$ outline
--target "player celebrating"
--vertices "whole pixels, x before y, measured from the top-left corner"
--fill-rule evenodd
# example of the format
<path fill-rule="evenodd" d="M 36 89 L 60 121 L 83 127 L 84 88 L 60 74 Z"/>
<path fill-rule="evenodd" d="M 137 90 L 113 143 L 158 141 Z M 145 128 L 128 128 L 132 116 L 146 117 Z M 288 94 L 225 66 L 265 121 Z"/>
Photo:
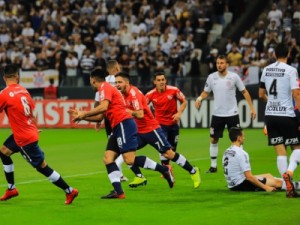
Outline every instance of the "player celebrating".
<path fill-rule="evenodd" d="M 178 88 L 173 86 L 167 85 L 167 80 L 165 74 L 162 72 L 157 72 L 154 76 L 154 80 L 155 88 L 150 91 L 145 95 L 148 103 L 152 103 L 154 110 L 155 119 L 158 121 L 166 136 L 168 141 L 171 145 L 174 152 L 176 152 L 179 136 L 179 122 L 181 115 L 186 108 L 187 102 L 184 95 Z M 169 159 L 166 158 L 160 153 L 161 163 L 165 165 L 169 165 Z M 179 109 L 177 106 L 178 100 L 180 103 Z"/>
<path fill-rule="evenodd" d="M 168 168 L 157 163 L 145 156 L 135 156 L 135 151 L 137 147 L 137 128 L 132 116 L 126 112 L 126 106 L 122 95 L 117 89 L 105 81 L 107 73 L 100 69 L 96 69 L 91 72 L 90 81 L 93 88 L 99 91 L 100 103 L 97 107 L 89 111 L 79 111 L 75 110 L 70 113 L 75 114 L 74 121 L 87 120 L 95 120 L 97 116 L 106 116 L 112 128 L 112 132 L 108 139 L 106 150 L 104 157 L 104 161 L 107 171 L 109 179 L 114 189 L 114 190 L 101 198 L 108 199 L 116 198 L 121 199 L 125 198 L 125 195 L 121 186 L 119 169 L 115 162 L 116 157 L 121 153 L 127 165 L 132 166 L 136 168 L 141 167 L 157 171 L 161 173 L 167 180 L 170 188 L 174 186 L 174 181 L 169 169 Z"/>
<path fill-rule="evenodd" d="M 248 104 L 250 108 L 251 117 L 253 120 L 256 116 L 256 113 L 252 103 L 251 97 L 238 74 L 231 72 L 227 70 L 228 64 L 226 56 L 220 55 L 217 59 L 216 63 L 218 71 L 213 73 L 208 76 L 204 89 L 200 96 L 196 99 L 195 106 L 198 110 L 200 108 L 202 100 L 207 98 L 212 91 L 214 95 L 214 110 L 213 115 L 211 120 L 210 131 L 210 148 L 211 166 L 207 172 L 208 173 L 213 173 L 217 172 L 217 167 L 218 145 L 219 138 L 222 138 L 225 126 L 226 124 L 228 130 L 232 127 L 239 127 L 240 125 L 237 105 L 236 94 L 236 88 L 242 93 Z"/>
<path fill-rule="evenodd" d="M 135 119 L 138 129 L 138 140 L 139 144 L 138 147 L 139 149 L 149 144 L 159 151 L 166 159 L 171 160 L 176 163 L 191 174 L 192 179 L 194 184 L 194 188 L 198 188 L 201 182 L 200 177 L 199 169 L 197 167 L 193 167 L 186 158 L 182 155 L 172 150 L 172 148 L 165 136 L 163 131 L 158 123 L 154 118 L 152 112 L 147 104 L 146 99 L 139 89 L 131 85 L 129 81 L 129 75 L 125 73 L 121 72 L 115 75 L 116 79 L 116 87 L 120 90 L 124 97 L 127 105 L 128 111 Z M 141 174 L 136 174 L 137 176 L 130 186 L 135 187 L 140 185 L 144 180 Z"/>
<path fill-rule="evenodd" d="M 32 98 L 26 89 L 18 84 L 19 82 L 18 68 L 13 65 L 7 65 L 4 70 L 4 79 L 7 87 L 0 92 L 0 112 L 5 111 L 9 120 L 13 134 L 8 137 L 1 148 L 0 155 L 4 168 L 5 176 L 8 183 L 8 188 L 4 195 L 0 199 L 2 201 L 18 196 L 18 191 L 15 186 L 14 179 L 14 165 L 10 156 L 15 153 L 20 152 L 25 159 L 40 173 L 47 177 L 53 184 L 65 191 L 66 195 L 65 204 L 71 204 L 76 196 L 78 195 L 78 190 L 69 186 L 58 173 L 48 166 L 44 158 L 44 154 L 38 144 L 38 131 L 33 114 L 32 113 L 34 107 Z"/>

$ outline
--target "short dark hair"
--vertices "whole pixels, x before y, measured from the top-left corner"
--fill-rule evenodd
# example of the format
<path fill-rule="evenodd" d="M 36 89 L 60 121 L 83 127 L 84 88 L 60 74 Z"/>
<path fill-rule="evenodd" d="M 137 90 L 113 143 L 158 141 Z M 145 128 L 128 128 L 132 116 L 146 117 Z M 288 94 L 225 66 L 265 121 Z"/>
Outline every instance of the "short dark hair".
<path fill-rule="evenodd" d="M 287 58 L 289 53 L 289 49 L 287 45 L 283 43 L 280 43 L 276 46 L 275 51 L 276 56 L 277 60 L 279 58 Z"/>
<path fill-rule="evenodd" d="M 107 71 L 100 68 L 98 68 L 94 69 L 90 74 L 90 77 L 93 78 L 94 78 L 98 81 L 105 81 L 105 77 L 109 74 L 108 73 Z"/>
<path fill-rule="evenodd" d="M 243 129 L 239 127 L 231 127 L 229 130 L 229 137 L 232 142 L 237 141 L 237 138 L 242 135 L 242 133 Z"/>
<path fill-rule="evenodd" d="M 16 77 L 18 75 L 19 67 L 17 65 L 13 64 L 9 64 L 5 66 L 3 71 L 4 73 L 3 72 L 3 77 L 8 78 Z"/>
<path fill-rule="evenodd" d="M 228 64 L 228 59 L 226 55 L 220 55 L 216 58 L 219 59 L 225 60 Z"/>
<path fill-rule="evenodd" d="M 156 71 L 153 77 L 153 80 L 155 80 L 157 76 L 161 76 L 162 74 L 166 79 L 166 75 L 165 72 L 161 71 L 157 71 L 157 73 Z"/>
<path fill-rule="evenodd" d="M 120 77 L 130 80 L 130 75 L 128 73 L 121 71 L 122 72 L 117 72 L 119 73 L 115 74 L 115 77 Z"/>

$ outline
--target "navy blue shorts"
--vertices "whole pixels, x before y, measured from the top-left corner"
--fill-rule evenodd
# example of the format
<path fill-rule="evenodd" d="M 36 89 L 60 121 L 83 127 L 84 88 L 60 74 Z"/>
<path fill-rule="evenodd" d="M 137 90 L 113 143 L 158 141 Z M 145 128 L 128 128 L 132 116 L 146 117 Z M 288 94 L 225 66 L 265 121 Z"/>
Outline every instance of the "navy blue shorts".
<path fill-rule="evenodd" d="M 161 125 L 162 130 L 163 130 L 166 137 L 168 141 L 171 145 L 173 150 L 176 151 L 178 141 L 179 133 L 179 125 L 177 124 L 173 125 Z"/>
<path fill-rule="evenodd" d="M 21 147 L 18 146 L 15 141 L 12 134 L 6 140 L 3 145 L 5 146 L 15 153 L 20 152 L 23 157 L 35 168 L 41 165 L 41 164 L 44 160 L 44 153 L 40 148 L 37 141 L 29 144 L 25 146 Z"/>
<path fill-rule="evenodd" d="M 5 140 L 6 141 L 2 144 L 9 149 L 14 153 L 20 152 L 21 150 L 20 148 L 16 143 L 14 139 L 13 134 L 12 134 Z"/>
<path fill-rule="evenodd" d="M 139 133 L 138 136 L 138 149 L 142 148 L 146 145 L 149 144 L 159 151 L 160 153 L 164 153 L 168 150 L 172 148 L 166 137 L 162 128 L 157 128 L 157 129 L 152 131 L 148 133 L 142 134 Z"/>
<path fill-rule="evenodd" d="M 138 145 L 137 134 L 137 127 L 135 122 L 134 119 L 128 119 L 123 121 L 113 128 L 112 133 L 109 138 L 108 141 L 107 145 L 106 150 L 112 150 L 120 154 L 131 151 L 135 151 L 136 150 Z"/>

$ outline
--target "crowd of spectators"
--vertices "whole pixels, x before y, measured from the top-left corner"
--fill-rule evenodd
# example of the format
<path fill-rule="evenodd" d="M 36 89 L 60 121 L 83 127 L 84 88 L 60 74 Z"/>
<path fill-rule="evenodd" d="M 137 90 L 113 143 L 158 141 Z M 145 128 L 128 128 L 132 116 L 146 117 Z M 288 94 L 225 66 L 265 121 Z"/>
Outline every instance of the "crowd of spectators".
<path fill-rule="evenodd" d="M 124 70 L 137 77 L 138 85 L 143 86 L 151 85 L 151 75 L 156 71 L 167 70 L 171 78 L 170 82 L 174 84 L 176 78 L 188 75 L 191 70 L 185 62 L 191 62 L 193 57 L 200 59 L 199 53 L 192 54 L 195 49 L 199 49 L 206 45 L 209 31 L 214 23 L 224 23 L 223 13 L 229 7 L 224 0 L 189 1 L 176 0 L 144 0 L 140 1 L 122 0 L 39 0 L 35 1 L 25 0 L 14 0 L 6 1 L 0 0 L 0 63 L 2 67 L 8 63 L 18 63 L 23 70 L 41 70 L 54 68 L 58 70 L 60 79 L 59 84 L 63 86 L 74 86 L 89 85 L 88 74 L 95 66 L 104 67 L 106 62 L 111 59 L 117 59 Z M 195 42 L 195 35 L 198 30 L 201 34 Z"/>
<path fill-rule="evenodd" d="M 165 70 L 169 78 L 169 82 L 183 88 L 184 82 L 184 77 L 189 76 L 196 81 L 202 75 L 205 79 L 208 74 L 201 74 L 200 64 L 206 63 L 209 72 L 215 71 L 215 59 L 220 50 L 213 47 L 210 42 L 210 31 L 214 24 L 220 24 L 224 27 L 224 12 L 237 13 L 241 13 L 241 9 L 237 10 L 237 1 L 242 3 L 247 1 L 219 0 L 207 0 L 203 1 L 191 0 L 144 0 L 138 1 L 122 0 L 7 0 L 0 0 L 0 66 L 4 66 L 9 63 L 16 63 L 24 70 L 34 70 L 57 69 L 59 73 L 59 86 L 89 86 L 89 72 L 96 67 L 105 68 L 107 60 L 117 59 L 123 69 L 136 78 L 136 84 L 140 87 L 146 87 L 151 85 L 151 77 L 154 72 Z M 240 66 L 246 68 L 250 65 L 262 67 L 272 59 L 273 46 L 281 41 L 288 42 L 293 50 L 291 60 L 292 64 L 299 67 L 299 55 L 300 5 L 298 1 L 276 0 L 267 16 L 258 21 L 255 27 L 246 31 L 239 41 L 227 39 L 226 52 L 233 66 Z M 192 95 L 198 96 L 197 82 L 192 82 L 194 86 Z"/>
<path fill-rule="evenodd" d="M 230 66 L 239 66 L 246 74 L 248 66 L 256 66 L 262 69 L 267 65 L 275 61 L 274 54 L 274 49 L 278 43 L 286 43 L 290 48 L 290 55 L 287 63 L 295 67 L 300 73 L 300 1 L 294 0 L 279 0 L 273 2 L 270 9 L 260 16 L 255 25 L 255 26 L 246 30 L 244 34 L 239 40 L 235 42 L 230 39 L 228 39 L 226 47 L 226 53 L 230 62 Z"/>

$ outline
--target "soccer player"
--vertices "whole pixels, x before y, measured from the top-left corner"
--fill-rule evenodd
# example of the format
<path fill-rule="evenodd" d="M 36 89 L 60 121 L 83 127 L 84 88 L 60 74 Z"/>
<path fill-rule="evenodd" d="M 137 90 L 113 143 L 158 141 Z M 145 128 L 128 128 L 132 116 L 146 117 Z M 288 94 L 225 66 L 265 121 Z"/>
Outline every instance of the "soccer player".
<path fill-rule="evenodd" d="M 115 86 L 115 74 L 116 74 L 121 71 L 120 65 L 119 65 L 118 61 L 114 60 L 109 60 L 107 64 L 107 70 L 109 75 L 105 77 L 106 82 L 107 82 L 113 86 Z M 112 130 L 112 129 L 107 118 L 105 116 L 104 121 L 104 123 L 107 137 L 111 134 Z M 122 169 L 123 168 L 119 167 L 121 175 L 121 178 L 120 178 L 122 182 L 125 182 L 129 180 L 126 176 L 123 175 Z M 99 92 L 96 92 L 95 97 L 95 102 L 94 107 L 97 107 L 99 104 Z M 101 124 L 100 122 L 96 122 L 96 130 L 99 130 L 100 126 L 101 128 Z M 123 161 L 123 160 L 120 155 L 116 160 L 118 165 L 119 159 L 122 163 Z"/>
<path fill-rule="evenodd" d="M 214 95 L 214 109 L 210 127 L 210 151 L 211 165 L 207 173 L 213 173 L 217 172 L 217 167 L 218 145 L 219 138 L 222 138 L 225 126 L 226 124 L 228 130 L 232 127 L 239 127 L 240 124 L 237 105 L 236 94 L 237 89 L 242 93 L 248 104 L 250 108 L 251 117 L 253 120 L 256 116 L 256 113 L 252 103 L 251 97 L 238 74 L 231 72 L 227 70 L 228 66 L 228 62 L 226 56 L 222 55 L 217 57 L 216 66 L 217 64 L 217 71 L 209 75 L 206 81 L 204 89 L 200 96 L 196 99 L 195 106 L 198 110 L 200 108 L 202 100 L 206 99 L 212 91 Z"/>
<path fill-rule="evenodd" d="M 158 121 L 166 136 L 168 141 L 171 145 L 173 150 L 176 152 L 179 136 L 179 122 L 181 115 L 186 108 L 187 102 L 184 95 L 178 88 L 173 86 L 167 85 L 167 81 L 166 76 L 163 72 L 157 72 L 154 76 L 153 83 L 154 81 L 155 88 L 150 91 L 145 95 L 147 100 L 148 104 L 152 103 L 154 110 L 155 119 Z M 172 168 L 169 163 L 169 159 L 165 158 L 161 153 L 160 155 L 161 163 L 165 165 L 170 165 L 170 168 Z M 178 109 L 177 103 L 180 102 L 180 105 Z"/>
<path fill-rule="evenodd" d="M 265 191 L 269 192 L 274 191 L 278 189 L 286 190 L 286 186 L 282 179 L 274 177 L 270 174 L 253 175 L 251 169 L 248 153 L 244 150 L 242 146 L 244 143 L 245 137 L 242 128 L 236 127 L 232 127 L 229 131 L 229 137 L 232 143 L 232 145 L 224 152 L 222 161 L 223 163 L 224 174 L 227 182 L 228 188 L 232 191 Z M 299 182 L 294 183 L 300 188 L 299 187 Z"/>
<path fill-rule="evenodd" d="M 197 167 L 193 167 L 185 157 L 179 153 L 173 151 L 172 147 L 166 138 L 162 129 L 157 121 L 154 117 L 148 105 L 145 97 L 139 89 L 134 86 L 130 84 L 129 75 L 123 72 L 121 72 L 115 75 L 116 79 L 116 87 L 120 90 L 124 97 L 127 107 L 127 112 L 131 114 L 135 119 L 137 125 L 138 131 L 138 150 L 148 144 L 152 146 L 162 154 L 166 159 L 171 160 L 176 163 L 184 169 L 190 174 L 194 184 L 194 188 L 198 188 L 201 182 L 199 169 Z M 141 174 L 136 174 L 134 181 L 129 184 L 132 187 L 136 187 L 144 184 L 145 178 L 141 177 Z M 135 172 L 133 168 L 132 166 L 133 171 Z"/>
<path fill-rule="evenodd" d="M 298 110 L 300 106 L 300 96 L 298 80 L 298 74 L 296 69 L 288 65 L 287 62 L 289 51 L 288 47 L 284 44 L 278 44 L 276 48 L 275 47 L 276 62 L 264 68 L 260 81 L 259 96 L 262 100 L 267 102 L 265 110 L 265 123 L 267 127 L 268 135 L 268 144 L 274 146 L 277 156 L 277 168 L 287 184 L 287 197 L 299 197 L 295 190 L 291 181 L 294 172 L 300 160 L 299 123 L 296 117 L 293 104 L 293 97 Z M 286 146 L 290 146 L 293 149 L 288 166 Z"/>
<path fill-rule="evenodd" d="M 74 113 L 74 121 L 87 120 L 93 120 L 98 116 L 103 114 L 108 120 L 112 128 L 112 132 L 108 139 L 106 150 L 104 157 L 104 161 L 107 171 L 109 179 L 114 189 L 114 190 L 101 198 L 108 199 L 116 198 L 121 199 L 125 198 L 124 192 L 121 186 L 119 169 L 115 162 L 116 157 L 121 153 L 127 165 L 132 166 L 136 168 L 140 167 L 157 171 L 161 173 L 166 179 L 171 189 L 175 183 L 168 167 L 158 164 L 146 156 L 135 156 L 135 151 L 138 145 L 137 136 L 137 129 L 136 124 L 132 116 L 127 113 L 124 99 L 121 93 L 116 88 L 105 81 L 106 73 L 107 72 L 100 69 L 96 69 L 91 72 L 90 78 L 90 82 L 93 88 L 99 91 L 100 103 L 97 107 L 89 111 L 81 111 L 75 110 L 70 113 Z"/>
<path fill-rule="evenodd" d="M 5 193 L 0 199 L 2 202 L 18 195 L 18 191 L 16 188 L 14 178 L 14 165 L 10 155 L 20 152 L 25 159 L 40 173 L 46 177 L 55 185 L 62 189 L 66 194 L 65 204 L 71 204 L 78 194 L 78 190 L 69 186 L 63 179 L 58 172 L 49 167 L 44 158 L 44 153 L 40 148 L 38 142 L 39 138 L 38 131 L 33 114 L 33 110 L 34 106 L 32 98 L 26 89 L 18 84 L 19 82 L 18 68 L 14 65 L 7 65 L 4 69 L 4 73 L 3 77 L 7 87 L 0 92 L 0 112 L 5 111 L 10 123 L 13 134 L 8 137 L 1 148 L 0 155 L 4 168 L 5 176 L 8 184 L 8 188 Z"/>

